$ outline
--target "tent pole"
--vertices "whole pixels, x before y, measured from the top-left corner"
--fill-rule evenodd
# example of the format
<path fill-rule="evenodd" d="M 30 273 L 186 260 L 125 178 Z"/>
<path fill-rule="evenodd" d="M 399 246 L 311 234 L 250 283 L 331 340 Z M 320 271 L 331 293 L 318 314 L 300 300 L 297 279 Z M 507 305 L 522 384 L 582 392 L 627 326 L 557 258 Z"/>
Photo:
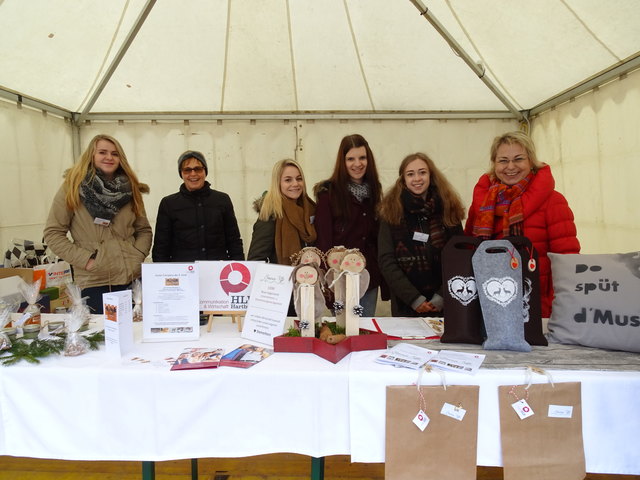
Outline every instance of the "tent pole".
<path fill-rule="evenodd" d="M 75 163 L 80 158 L 81 152 L 80 126 L 75 122 L 73 122 L 71 127 L 72 131 L 72 148 L 73 162 Z"/>
<path fill-rule="evenodd" d="M 520 121 L 524 120 L 524 115 L 485 75 L 484 69 L 474 62 L 474 61 L 436 18 L 430 13 L 428 9 L 421 0 L 410 0 L 420 13 L 444 39 L 450 46 L 474 72 L 480 79 L 493 93 L 516 117 Z"/>
<path fill-rule="evenodd" d="M 608 70 L 596 75 L 580 84 L 565 91 L 539 104 L 530 110 L 530 115 L 532 116 L 553 108 L 591 90 L 604 84 L 616 78 L 622 78 L 627 74 L 634 70 L 640 68 L 640 53 L 624 61 L 618 65 Z"/>
<path fill-rule="evenodd" d="M 84 121 L 87 115 L 101 94 L 129 48 L 155 4 L 157 0 L 147 0 L 146 4 L 140 13 L 120 48 L 113 59 L 92 95 L 87 102 L 82 112 L 77 118 L 76 124 L 79 125 Z"/>

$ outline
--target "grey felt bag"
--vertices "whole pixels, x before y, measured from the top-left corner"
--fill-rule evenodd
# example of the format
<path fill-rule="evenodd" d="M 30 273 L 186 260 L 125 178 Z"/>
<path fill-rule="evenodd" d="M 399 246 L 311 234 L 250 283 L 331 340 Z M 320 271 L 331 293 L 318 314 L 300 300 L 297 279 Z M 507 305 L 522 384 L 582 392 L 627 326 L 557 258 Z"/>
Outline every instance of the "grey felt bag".
<path fill-rule="evenodd" d="M 472 260 L 473 267 L 487 338 L 483 344 L 483 348 L 489 350 L 509 350 L 526 352 L 531 351 L 531 346 L 525 341 L 524 334 L 523 288 L 522 265 L 521 257 L 512 243 L 506 240 L 490 240 L 481 243 L 474 254 Z"/>

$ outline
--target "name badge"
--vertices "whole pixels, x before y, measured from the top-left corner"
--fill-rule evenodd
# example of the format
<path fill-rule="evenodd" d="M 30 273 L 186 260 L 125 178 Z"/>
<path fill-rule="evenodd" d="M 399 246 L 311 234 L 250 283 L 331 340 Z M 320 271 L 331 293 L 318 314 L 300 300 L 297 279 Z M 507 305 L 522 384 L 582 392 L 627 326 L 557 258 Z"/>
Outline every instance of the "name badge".
<path fill-rule="evenodd" d="M 94 224 L 100 225 L 105 227 L 110 225 L 110 220 L 104 219 L 97 217 L 95 218 L 94 219 Z"/>
<path fill-rule="evenodd" d="M 413 240 L 425 243 L 427 243 L 430 235 L 422 232 L 414 231 L 413 238 Z"/>

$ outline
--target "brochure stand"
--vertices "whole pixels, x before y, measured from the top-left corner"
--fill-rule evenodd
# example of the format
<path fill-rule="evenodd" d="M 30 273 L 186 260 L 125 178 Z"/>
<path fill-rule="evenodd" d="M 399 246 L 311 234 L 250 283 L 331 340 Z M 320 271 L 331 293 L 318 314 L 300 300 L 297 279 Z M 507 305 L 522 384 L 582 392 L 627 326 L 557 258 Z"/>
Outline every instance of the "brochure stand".
<path fill-rule="evenodd" d="M 242 331 L 242 321 L 244 316 L 246 312 L 245 310 L 235 311 L 204 311 L 203 313 L 209 316 L 207 327 L 207 332 L 211 332 L 213 321 L 213 316 L 216 315 L 227 316 L 231 317 L 233 323 L 237 323 L 238 331 Z"/>

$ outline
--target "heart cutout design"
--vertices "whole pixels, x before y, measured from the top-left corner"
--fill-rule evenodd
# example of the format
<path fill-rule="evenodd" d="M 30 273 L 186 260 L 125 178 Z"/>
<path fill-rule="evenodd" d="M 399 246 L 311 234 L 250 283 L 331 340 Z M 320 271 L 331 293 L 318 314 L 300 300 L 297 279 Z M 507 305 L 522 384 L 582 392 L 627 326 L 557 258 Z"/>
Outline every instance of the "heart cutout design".
<path fill-rule="evenodd" d="M 502 306 L 506 306 L 517 296 L 517 284 L 515 280 L 509 277 L 505 277 L 501 278 L 491 278 L 483 283 L 482 285 L 484 293 L 488 299 Z"/>
<path fill-rule="evenodd" d="M 454 276 L 448 282 L 448 289 L 451 296 L 465 306 L 467 305 L 477 297 L 477 286 L 474 277 L 470 277 Z"/>

